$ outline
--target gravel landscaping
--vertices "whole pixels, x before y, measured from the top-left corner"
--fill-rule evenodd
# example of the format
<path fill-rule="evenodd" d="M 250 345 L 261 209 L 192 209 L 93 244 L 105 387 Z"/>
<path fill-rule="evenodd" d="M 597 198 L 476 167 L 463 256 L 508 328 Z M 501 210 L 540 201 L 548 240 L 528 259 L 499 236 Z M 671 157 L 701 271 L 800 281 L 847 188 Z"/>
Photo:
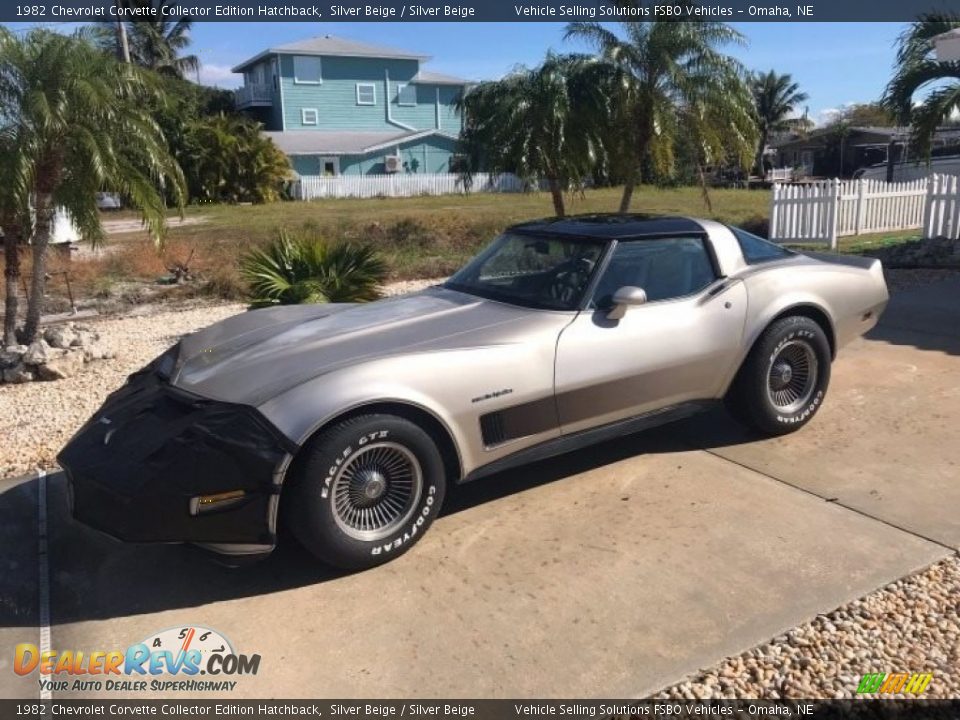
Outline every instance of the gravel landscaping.
<path fill-rule="evenodd" d="M 861 678 L 866 673 L 933 673 L 933 679 L 923 694 L 923 698 L 956 698 L 960 693 L 960 558 L 952 556 L 917 574 L 898 580 L 867 596 L 836 609 L 740 655 L 726 659 L 715 666 L 661 692 L 655 697 L 669 699 L 715 699 L 760 698 L 764 699 L 853 698 Z M 906 695 L 886 695 L 882 697 L 914 697 Z"/>

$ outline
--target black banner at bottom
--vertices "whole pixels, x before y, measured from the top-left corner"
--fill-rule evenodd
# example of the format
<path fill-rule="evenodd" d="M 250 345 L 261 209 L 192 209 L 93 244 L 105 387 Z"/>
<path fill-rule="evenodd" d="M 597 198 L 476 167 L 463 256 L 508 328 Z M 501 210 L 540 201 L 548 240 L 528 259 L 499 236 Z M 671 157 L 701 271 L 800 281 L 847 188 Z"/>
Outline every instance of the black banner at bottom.
<path fill-rule="evenodd" d="M 960 700 L 877 700 L 725 700 L 707 701 L 685 700 L 302 700 L 186 700 L 0 700 L 0 718 L 62 717 L 81 718 L 217 718 L 223 720 L 258 718 L 427 718 L 439 720 L 500 720 L 506 718 L 530 719 L 609 718 L 669 718 L 673 720 L 734 719 L 751 720 L 755 718 L 787 717 L 814 720 L 855 718 L 893 720 L 960 720 Z"/>

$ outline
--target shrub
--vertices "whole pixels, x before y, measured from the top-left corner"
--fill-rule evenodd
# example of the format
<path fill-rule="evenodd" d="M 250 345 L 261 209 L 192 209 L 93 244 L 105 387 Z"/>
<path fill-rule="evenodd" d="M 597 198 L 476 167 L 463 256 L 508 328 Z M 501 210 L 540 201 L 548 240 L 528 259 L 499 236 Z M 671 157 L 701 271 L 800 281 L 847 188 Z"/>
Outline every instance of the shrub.
<path fill-rule="evenodd" d="M 739 227 L 751 233 L 763 238 L 769 238 L 769 221 L 766 217 L 754 216 L 739 223 Z"/>
<path fill-rule="evenodd" d="M 235 266 L 227 265 L 216 269 L 204 275 L 205 280 L 198 294 L 233 301 L 245 299 L 247 295 L 247 289 Z"/>
<path fill-rule="evenodd" d="M 176 156 L 185 174 L 191 199 L 196 202 L 271 202 L 280 199 L 285 181 L 292 175 L 289 161 L 270 139 L 261 134 L 259 124 L 246 118 L 220 115 L 210 118 L 203 118 L 190 122 L 183 133 L 182 146 Z"/>
<path fill-rule="evenodd" d="M 241 258 L 241 273 L 248 282 L 255 305 L 290 304 L 328 302 L 364 302 L 380 297 L 379 287 L 387 274 L 387 266 L 371 246 L 348 243 L 330 244 L 315 236 L 295 237 L 281 231 L 276 239 L 266 247 L 251 250 Z"/>

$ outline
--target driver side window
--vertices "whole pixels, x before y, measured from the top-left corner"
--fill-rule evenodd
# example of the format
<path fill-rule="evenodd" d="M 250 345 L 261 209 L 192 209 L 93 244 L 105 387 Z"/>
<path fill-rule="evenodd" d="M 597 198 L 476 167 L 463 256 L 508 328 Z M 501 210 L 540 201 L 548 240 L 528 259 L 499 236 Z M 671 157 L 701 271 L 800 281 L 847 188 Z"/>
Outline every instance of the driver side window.
<path fill-rule="evenodd" d="M 605 308 L 611 306 L 613 294 L 623 286 L 632 286 L 643 288 L 650 302 L 682 297 L 699 291 L 717 279 L 702 237 L 622 241 L 618 244 L 608 266 L 595 291 L 593 301 L 594 307 Z"/>

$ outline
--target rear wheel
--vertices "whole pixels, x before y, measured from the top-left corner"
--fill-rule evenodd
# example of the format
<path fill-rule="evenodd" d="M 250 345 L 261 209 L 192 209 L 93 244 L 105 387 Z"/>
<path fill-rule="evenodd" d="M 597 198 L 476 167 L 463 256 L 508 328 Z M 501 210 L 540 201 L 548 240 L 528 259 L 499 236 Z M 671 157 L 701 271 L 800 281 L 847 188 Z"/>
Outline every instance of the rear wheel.
<path fill-rule="evenodd" d="M 789 316 L 776 321 L 765 330 L 749 354 L 726 398 L 727 407 L 736 418 L 764 434 L 779 435 L 795 431 L 810 421 L 822 405 L 829 384 L 831 365 L 831 353 L 828 340 L 823 330 L 815 321 L 803 316 Z"/>
<path fill-rule="evenodd" d="M 381 564 L 403 553 L 420 539 L 438 513 L 445 494 L 445 476 L 442 458 L 430 435 L 407 419 L 385 414 L 369 414 L 348 419 L 322 432 L 305 447 L 297 464 L 292 486 L 284 503 L 290 528 L 299 541 L 318 558 L 331 565 L 347 569 L 361 569 Z"/>

